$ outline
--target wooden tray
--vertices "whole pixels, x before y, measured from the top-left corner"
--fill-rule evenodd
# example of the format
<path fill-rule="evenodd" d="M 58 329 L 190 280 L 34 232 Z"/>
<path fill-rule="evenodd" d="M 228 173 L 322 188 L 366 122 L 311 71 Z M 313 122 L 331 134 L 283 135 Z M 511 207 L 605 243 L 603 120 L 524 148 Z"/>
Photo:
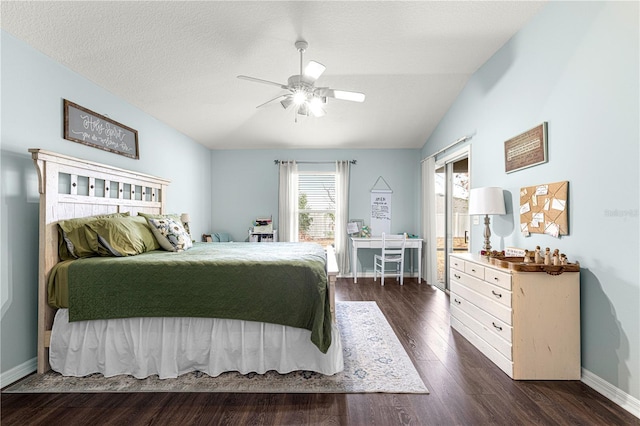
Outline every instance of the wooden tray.
<path fill-rule="evenodd" d="M 490 259 L 490 263 L 497 266 L 505 268 L 512 268 L 511 265 L 515 263 L 524 263 L 524 257 L 508 257 L 501 256 L 497 257 L 491 257 Z"/>
<path fill-rule="evenodd" d="M 580 267 L 579 263 L 571 263 L 564 265 L 549 265 L 530 263 L 524 263 L 524 257 L 498 257 L 496 258 L 491 258 L 490 262 L 494 265 L 516 271 L 525 272 L 545 272 L 551 275 L 558 275 L 564 272 L 580 272 Z"/>

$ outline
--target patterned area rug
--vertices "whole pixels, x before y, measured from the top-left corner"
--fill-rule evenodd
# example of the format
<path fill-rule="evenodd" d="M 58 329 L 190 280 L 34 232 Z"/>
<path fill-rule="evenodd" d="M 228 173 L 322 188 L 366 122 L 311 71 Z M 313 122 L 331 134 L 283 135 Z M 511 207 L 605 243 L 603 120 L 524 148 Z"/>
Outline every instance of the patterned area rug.
<path fill-rule="evenodd" d="M 234 372 L 225 373 L 215 378 L 199 372 L 188 373 L 174 379 L 159 379 L 156 375 L 141 380 L 130 376 L 117 376 L 105 379 L 100 373 L 80 378 L 63 376 L 54 372 L 30 376 L 2 391 L 6 393 L 74 393 L 105 392 L 238 392 L 263 393 L 428 393 L 427 389 L 394 332 L 375 302 L 336 302 L 336 315 L 340 330 L 344 354 L 344 371 L 331 376 L 305 371 L 282 374 L 271 371 L 263 375 L 255 374 L 242 375 Z"/>

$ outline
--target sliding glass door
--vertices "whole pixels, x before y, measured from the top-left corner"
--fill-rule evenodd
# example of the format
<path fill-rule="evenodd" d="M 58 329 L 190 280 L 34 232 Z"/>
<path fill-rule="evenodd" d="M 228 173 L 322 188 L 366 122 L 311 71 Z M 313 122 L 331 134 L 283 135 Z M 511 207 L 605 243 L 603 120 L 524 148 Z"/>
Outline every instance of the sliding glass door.
<path fill-rule="evenodd" d="M 467 252 L 469 247 L 469 232 L 470 228 L 468 212 L 469 178 L 469 151 L 467 147 L 457 152 L 436 160 L 434 180 L 435 191 L 435 199 L 431 206 L 435 211 L 435 245 L 437 264 L 437 278 L 434 284 L 442 290 L 448 290 L 448 254 L 454 252 Z"/>

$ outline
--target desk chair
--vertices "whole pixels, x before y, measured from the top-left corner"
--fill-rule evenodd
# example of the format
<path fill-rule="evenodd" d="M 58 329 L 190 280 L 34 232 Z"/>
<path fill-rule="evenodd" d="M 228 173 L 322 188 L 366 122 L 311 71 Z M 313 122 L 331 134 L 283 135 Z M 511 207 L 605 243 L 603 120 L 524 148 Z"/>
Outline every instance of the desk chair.
<path fill-rule="evenodd" d="M 404 254 L 405 250 L 406 234 L 396 235 L 386 235 L 382 232 L 382 245 L 381 254 L 374 255 L 374 281 L 378 280 L 376 275 L 380 274 L 381 278 L 381 285 L 384 286 L 385 275 L 392 275 L 396 277 L 397 282 L 399 279 L 400 285 L 403 285 L 404 265 Z M 388 272 L 385 266 L 389 263 L 395 264 L 395 272 Z"/>

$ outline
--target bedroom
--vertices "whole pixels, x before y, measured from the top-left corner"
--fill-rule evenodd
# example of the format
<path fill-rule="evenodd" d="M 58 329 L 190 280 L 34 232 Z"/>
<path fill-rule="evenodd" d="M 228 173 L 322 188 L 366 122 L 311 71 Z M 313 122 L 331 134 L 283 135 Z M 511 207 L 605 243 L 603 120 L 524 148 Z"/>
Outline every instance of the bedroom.
<path fill-rule="evenodd" d="M 274 159 L 320 160 L 357 159 L 351 183 L 350 217 L 367 217 L 368 191 L 381 173 L 394 189 L 394 228 L 420 233 L 420 160 L 475 129 L 476 135 L 472 140 L 472 186 L 498 185 L 515 195 L 520 187 L 541 182 L 571 181 L 571 234 L 556 243 L 582 264 L 582 377 L 602 392 L 621 396 L 617 404 L 628 404 L 637 414 L 640 395 L 640 290 L 638 266 L 638 3 L 588 2 L 553 2 L 545 6 L 530 22 L 472 76 L 457 98 L 419 148 L 363 149 L 208 149 L 3 31 L 2 36 L 2 339 L 2 384 L 29 373 L 34 366 L 36 318 L 35 289 L 30 283 L 37 282 L 37 234 L 38 198 L 35 172 L 27 148 L 42 148 L 171 179 L 169 211 L 189 211 L 194 235 L 223 230 L 240 239 L 255 216 L 277 213 L 277 168 L 272 164 Z M 61 101 L 64 97 L 109 114 L 115 119 L 137 129 L 141 135 L 141 158 L 138 162 L 61 139 Z M 502 142 L 542 121 L 550 122 L 548 163 L 508 175 L 501 168 Z M 503 246 L 547 245 L 549 240 L 542 237 L 522 238 L 517 233 L 504 237 Z M 482 227 L 472 226 L 472 248 L 481 248 Z M 253 191 L 255 180 L 269 177 L 274 184 L 260 191 Z M 260 77 L 259 68 L 242 72 Z M 253 109 L 256 97 L 247 100 Z"/>

